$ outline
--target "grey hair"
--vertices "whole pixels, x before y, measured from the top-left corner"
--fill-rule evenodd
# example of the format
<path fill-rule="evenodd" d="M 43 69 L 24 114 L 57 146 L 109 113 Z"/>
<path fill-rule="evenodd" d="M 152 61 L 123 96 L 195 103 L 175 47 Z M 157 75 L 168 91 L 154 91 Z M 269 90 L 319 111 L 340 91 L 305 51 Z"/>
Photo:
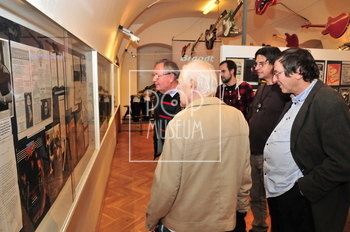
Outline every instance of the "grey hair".
<path fill-rule="evenodd" d="M 154 67 L 159 64 L 162 63 L 163 63 L 163 69 L 164 71 L 168 71 L 168 73 L 173 73 L 175 77 L 175 79 L 176 81 L 179 77 L 180 71 L 178 65 L 174 62 L 170 60 L 166 59 L 162 59 L 157 61 L 156 62 L 154 66 Z"/>
<path fill-rule="evenodd" d="M 196 91 L 204 97 L 215 96 L 216 90 L 218 85 L 217 76 L 213 66 L 209 63 L 201 60 L 193 60 L 186 64 L 184 65 L 182 70 L 180 76 L 182 82 L 181 85 L 188 85 L 191 79 L 194 81 Z"/>

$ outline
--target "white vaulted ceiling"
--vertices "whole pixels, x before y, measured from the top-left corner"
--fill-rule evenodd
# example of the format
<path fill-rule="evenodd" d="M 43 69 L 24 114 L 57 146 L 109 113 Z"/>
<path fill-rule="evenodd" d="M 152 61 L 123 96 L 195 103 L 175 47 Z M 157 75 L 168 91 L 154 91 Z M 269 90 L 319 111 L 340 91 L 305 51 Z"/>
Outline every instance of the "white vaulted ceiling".
<path fill-rule="evenodd" d="M 229 11 L 238 5 L 237 0 L 220 0 L 220 5 L 207 15 L 202 14 L 201 9 L 210 0 L 73 0 L 26 0 L 32 5 L 92 47 L 111 60 L 118 54 L 122 53 L 127 48 L 136 49 L 137 47 L 149 44 L 164 44 L 171 45 L 171 40 L 196 40 L 198 36 L 213 24 L 223 10 Z M 350 12 L 350 0 L 280 0 L 277 4 L 269 6 L 264 14 L 258 15 L 254 11 L 255 0 L 248 0 L 246 28 L 246 45 L 260 45 L 264 43 L 282 47 L 287 45 L 283 39 L 272 37 L 274 33 L 282 36 L 286 33 L 298 35 L 300 44 L 311 46 L 320 45 L 324 48 L 334 49 L 343 44 L 350 42 L 350 30 L 347 30 L 340 38 L 333 38 L 329 35 L 322 35 L 322 28 L 300 28 L 307 21 L 301 17 L 307 18 L 312 24 L 326 24 L 329 16 L 335 17 L 343 12 Z M 128 38 L 118 28 L 119 24 L 129 29 L 141 39 L 139 44 L 129 43 Z M 220 38 L 224 44 L 242 45 L 241 35 L 236 37 Z M 235 18 L 238 29 L 242 29 L 243 6 Z M 9 0 L 21 4 L 24 4 L 20 0 Z"/>

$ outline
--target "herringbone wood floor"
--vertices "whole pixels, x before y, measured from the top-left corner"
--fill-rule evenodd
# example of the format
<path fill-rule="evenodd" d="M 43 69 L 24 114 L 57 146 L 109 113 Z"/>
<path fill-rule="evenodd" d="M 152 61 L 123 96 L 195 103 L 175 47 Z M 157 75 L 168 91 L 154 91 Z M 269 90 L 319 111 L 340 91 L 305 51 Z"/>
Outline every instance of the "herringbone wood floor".
<path fill-rule="evenodd" d="M 114 155 L 107 185 L 104 199 L 96 232 L 145 232 L 144 223 L 146 208 L 148 203 L 153 177 L 153 173 L 156 166 L 156 162 L 152 162 L 153 154 L 153 142 L 152 138 L 153 134 L 147 134 L 147 130 L 143 132 L 120 132 L 118 135 L 118 142 L 116 152 Z M 247 226 L 247 230 L 251 229 L 252 215 L 249 211 L 246 218 Z M 350 216 L 349 216 L 344 232 L 350 232 Z"/>

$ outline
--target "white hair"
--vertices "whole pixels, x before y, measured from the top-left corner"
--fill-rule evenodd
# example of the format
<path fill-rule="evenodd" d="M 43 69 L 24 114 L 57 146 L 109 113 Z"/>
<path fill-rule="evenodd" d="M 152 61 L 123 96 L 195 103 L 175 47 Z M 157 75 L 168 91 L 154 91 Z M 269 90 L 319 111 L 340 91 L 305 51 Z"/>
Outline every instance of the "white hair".
<path fill-rule="evenodd" d="M 186 64 L 184 65 L 180 74 L 180 77 L 182 81 L 181 85 L 188 85 L 191 79 L 193 80 L 195 84 L 195 88 L 198 93 L 204 97 L 215 96 L 216 91 L 218 84 L 217 80 L 217 76 L 213 66 L 209 63 L 201 60 L 193 60 Z"/>

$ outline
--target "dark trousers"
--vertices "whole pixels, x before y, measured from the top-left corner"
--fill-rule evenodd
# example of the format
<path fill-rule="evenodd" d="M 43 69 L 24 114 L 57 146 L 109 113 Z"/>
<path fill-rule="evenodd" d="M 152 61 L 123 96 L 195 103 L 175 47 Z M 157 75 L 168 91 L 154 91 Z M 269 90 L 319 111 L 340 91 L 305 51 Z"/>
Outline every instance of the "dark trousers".
<path fill-rule="evenodd" d="M 301 194 L 298 187 L 297 182 L 292 189 L 281 195 L 277 197 L 268 198 L 268 203 L 271 219 L 271 226 L 272 232 L 315 232 L 312 213 L 310 202 L 303 196 Z"/>

